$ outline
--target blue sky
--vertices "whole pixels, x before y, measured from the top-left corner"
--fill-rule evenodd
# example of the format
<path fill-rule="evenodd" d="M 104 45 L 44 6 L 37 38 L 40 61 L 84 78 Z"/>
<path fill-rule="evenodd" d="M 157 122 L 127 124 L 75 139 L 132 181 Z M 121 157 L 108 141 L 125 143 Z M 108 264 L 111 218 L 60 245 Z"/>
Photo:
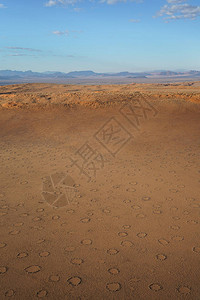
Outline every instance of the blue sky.
<path fill-rule="evenodd" d="M 199 0 L 110 0 L 0 0 L 0 69 L 44 71 L 58 71 L 67 72 L 75 70 L 92 70 L 98 72 L 136 71 L 193 69 L 200 70 L 200 11 Z"/>

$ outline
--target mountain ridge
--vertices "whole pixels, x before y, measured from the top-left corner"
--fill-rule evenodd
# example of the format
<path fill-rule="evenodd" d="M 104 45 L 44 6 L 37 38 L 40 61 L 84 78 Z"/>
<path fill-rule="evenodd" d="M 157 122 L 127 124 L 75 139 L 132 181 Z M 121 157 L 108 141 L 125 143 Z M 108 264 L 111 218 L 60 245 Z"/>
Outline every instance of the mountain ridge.
<path fill-rule="evenodd" d="M 0 79 L 3 80 L 14 79 L 37 78 L 49 78 L 53 79 L 60 78 L 76 78 L 93 77 L 97 78 L 98 77 L 115 77 L 138 78 L 142 78 L 165 77 L 175 77 L 179 76 L 182 77 L 186 76 L 193 77 L 200 76 L 200 71 L 194 70 L 187 71 L 183 72 L 179 72 L 167 70 L 163 70 L 148 72 L 130 72 L 126 71 L 122 72 L 110 73 L 102 72 L 104 73 L 98 73 L 91 70 L 79 71 L 71 71 L 67 73 L 55 71 L 55 72 L 48 71 L 44 72 L 34 72 L 30 70 L 25 71 L 9 70 L 0 70 Z"/>

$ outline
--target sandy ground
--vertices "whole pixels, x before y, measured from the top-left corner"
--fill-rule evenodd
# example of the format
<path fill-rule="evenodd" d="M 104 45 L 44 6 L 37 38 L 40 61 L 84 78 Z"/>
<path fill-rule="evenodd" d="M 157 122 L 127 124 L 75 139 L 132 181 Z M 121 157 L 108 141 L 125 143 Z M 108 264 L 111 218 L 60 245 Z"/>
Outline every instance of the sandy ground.
<path fill-rule="evenodd" d="M 39 298 L 56 299 L 134 299 L 138 300 L 193 299 L 200 299 L 200 195 L 199 190 L 200 176 L 200 83 L 183 83 L 170 85 L 75 86 L 31 84 L 0 87 L 0 233 L 0 278 L 1 282 L 0 299 L 35 299 Z"/>

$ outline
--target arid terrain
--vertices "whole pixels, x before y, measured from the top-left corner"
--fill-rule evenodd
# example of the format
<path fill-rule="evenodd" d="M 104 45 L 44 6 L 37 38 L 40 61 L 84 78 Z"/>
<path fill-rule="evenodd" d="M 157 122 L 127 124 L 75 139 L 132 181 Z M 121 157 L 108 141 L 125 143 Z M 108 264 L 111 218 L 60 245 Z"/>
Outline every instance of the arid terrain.
<path fill-rule="evenodd" d="M 181 83 L 101 85 L 83 85 L 31 84 L 0 86 L 0 259 L 0 299 L 12 298 L 17 300 L 42 298 L 51 299 L 132 299 L 139 300 L 200 299 L 200 105 L 200 82 L 185 82 Z"/>

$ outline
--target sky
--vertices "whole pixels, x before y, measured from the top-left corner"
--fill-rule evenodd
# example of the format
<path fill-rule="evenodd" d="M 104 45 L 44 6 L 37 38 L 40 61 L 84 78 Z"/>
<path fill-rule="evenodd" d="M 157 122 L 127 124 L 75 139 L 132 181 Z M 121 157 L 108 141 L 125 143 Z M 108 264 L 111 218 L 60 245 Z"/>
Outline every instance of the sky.
<path fill-rule="evenodd" d="M 50 71 L 70 72 L 76 70 L 92 70 L 96 72 L 118 72 L 122 71 L 137 72 L 159 70 L 200 70 L 200 0 L 194 0 L 74 0 L 0 0 L 0 70 L 29 70 L 41 72 Z"/>

